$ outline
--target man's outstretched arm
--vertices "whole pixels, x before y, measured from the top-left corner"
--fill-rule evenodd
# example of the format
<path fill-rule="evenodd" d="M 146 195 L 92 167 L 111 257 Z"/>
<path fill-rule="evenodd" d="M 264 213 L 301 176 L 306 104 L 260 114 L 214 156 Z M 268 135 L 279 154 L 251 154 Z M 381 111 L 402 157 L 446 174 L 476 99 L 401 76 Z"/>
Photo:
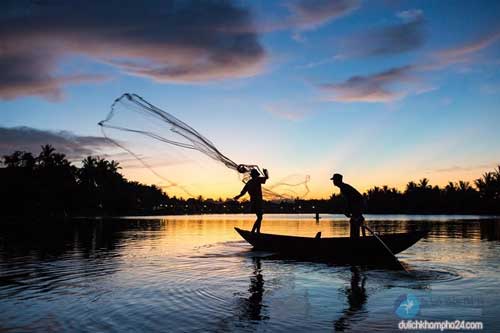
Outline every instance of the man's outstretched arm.
<path fill-rule="evenodd" d="M 244 195 L 245 195 L 248 190 L 247 185 L 246 183 L 239 195 L 237 195 L 232 199 L 237 200 Z"/>

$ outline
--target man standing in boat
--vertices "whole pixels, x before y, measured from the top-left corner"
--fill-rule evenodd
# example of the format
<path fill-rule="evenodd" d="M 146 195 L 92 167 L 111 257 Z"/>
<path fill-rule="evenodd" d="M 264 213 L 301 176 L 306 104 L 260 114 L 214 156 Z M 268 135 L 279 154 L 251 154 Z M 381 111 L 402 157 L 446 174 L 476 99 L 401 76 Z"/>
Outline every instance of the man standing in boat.
<path fill-rule="evenodd" d="M 255 232 L 260 233 L 261 224 L 263 216 L 263 209 L 262 207 L 263 203 L 262 190 L 261 185 L 266 183 L 266 182 L 269 177 L 267 169 L 263 169 L 264 176 L 262 177 L 257 169 L 252 169 L 250 173 L 251 178 L 245 185 L 242 190 L 240 194 L 234 197 L 234 200 L 237 200 L 246 193 L 248 192 L 250 196 L 251 207 L 252 211 L 256 214 L 257 218 L 255 222 L 251 231 L 253 233 Z"/>
<path fill-rule="evenodd" d="M 364 198 L 355 188 L 350 185 L 343 182 L 343 176 L 340 174 L 334 174 L 331 180 L 333 180 L 333 184 L 340 188 L 341 194 L 345 199 L 347 204 L 346 209 L 345 215 L 350 218 L 350 236 L 352 239 L 359 238 L 360 228 L 362 229 L 363 238 L 365 235 L 365 229 L 363 225 L 364 220 L 363 213 L 365 206 Z"/>

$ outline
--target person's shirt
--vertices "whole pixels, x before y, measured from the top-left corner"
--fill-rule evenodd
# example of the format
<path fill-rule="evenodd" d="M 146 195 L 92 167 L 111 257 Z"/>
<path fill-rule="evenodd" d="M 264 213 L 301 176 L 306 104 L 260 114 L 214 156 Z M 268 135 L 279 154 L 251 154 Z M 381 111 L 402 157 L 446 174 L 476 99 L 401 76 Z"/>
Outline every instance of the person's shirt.
<path fill-rule="evenodd" d="M 261 184 L 263 184 L 266 182 L 267 178 L 263 177 L 258 177 L 256 178 L 251 178 L 245 185 L 241 193 L 242 194 L 246 194 L 244 193 L 248 192 L 252 201 L 258 200 L 262 200 L 262 191 Z"/>
<path fill-rule="evenodd" d="M 354 209 L 357 208 L 363 208 L 364 204 L 364 198 L 355 188 L 348 184 L 344 183 L 342 183 L 339 187 L 342 195 L 346 200 L 347 202 L 347 206 L 348 210 Z"/>

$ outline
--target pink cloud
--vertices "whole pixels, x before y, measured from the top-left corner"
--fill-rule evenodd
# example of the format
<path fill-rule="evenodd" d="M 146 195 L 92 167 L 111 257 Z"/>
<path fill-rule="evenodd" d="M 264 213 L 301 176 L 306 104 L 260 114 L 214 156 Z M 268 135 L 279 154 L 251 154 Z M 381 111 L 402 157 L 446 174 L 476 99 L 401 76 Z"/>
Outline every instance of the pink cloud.
<path fill-rule="evenodd" d="M 277 117 L 291 121 L 299 121 L 305 118 L 311 111 L 306 108 L 302 108 L 292 105 L 288 103 L 274 103 L 266 106 L 265 109 L 267 112 Z"/>
<path fill-rule="evenodd" d="M 359 2 L 351 0 L 304 0 L 296 2 L 290 2 L 287 6 L 292 14 L 288 20 L 288 25 L 297 29 L 304 30 L 313 29 L 335 19 L 346 15 L 359 8 Z"/>
<path fill-rule="evenodd" d="M 451 59 L 449 60 L 458 59 L 462 59 L 466 56 L 480 51 L 488 47 L 500 39 L 500 32 L 494 32 L 477 40 L 466 43 L 457 47 L 445 49 L 437 52 L 436 56 L 443 59 Z"/>
<path fill-rule="evenodd" d="M 360 7 L 360 0 L 296 0 L 287 2 L 283 5 L 287 11 L 286 15 L 275 17 L 269 15 L 269 13 L 261 13 L 255 25 L 251 25 L 247 26 L 243 25 L 231 27 L 223 27 L 229 31 L 240 32 L 257 31 L 261 33 L 267 33 L 276 31 L 287 30 L 304 31 L 313 30 L 340 18 L 350 14 Z M 292 37 L 301 41 L 303 37 L 299 34 L 295 33 Z"/>
<path fill-rule="evenodd" d="M 456 47 L 446 49 L 430 54 L 425 61 L 400 67 L 391 68 L 387 70 L 373 74 L 356 76 L 353 76 L 342 82 L 329 83 L 318 85 L 326 95 L 326 100 L 341 102 L 357 102 L 378 103 L 391 102 L 405 97 L 411 94 L 421 94 L 436 90 L 438 88 L 433 85 L 425 84 L 419 76 L 422 74 L 442 70 L 452 65 L 460 63 L 468 63 L 473 61 L 476 54 L 500 40 L 500 32 L 495 32 L 476 40 Z M 411 21 L 416 16 L 418 17 L 421 13 L 413 12 L 402 15 Z"/>
<path fill-rule="evenodd" d="M 55 75 L 62 60 L 75 55 L 82 55 L 94 60 L 107 63 L 130 75 L 143 76 L 160 82 L 194 82 L 252 76 L 260 72 L 263 68 L 266 56 L 255 31 L 237 32 L 224 31 L 224 27 L 252 26 L 252 17 L 247 9 L 237 7 L 228 2 L 164 1 L 130 2 L 117 8 L 115 2 L 91 0 L 53 3 L 33 3 L 27 8 L 21 8 L 24 4 L 20 2 L 0 14 L 0 37 L 4 51 L 0 55 L 0 69 L 5 79 L 0 84 L 0 100 L 29 95 L 39 95 L 49 99 L 61 98 L 61 90 L 66 84 L 83 82 L 102 78 L 95 75 Z"/>
<path fill-rule="evenodd" d="M 32 152 L 39 152 L 41 146 L 47 144 L 53 145 L 58 151 L 67 155 L 69 159 L 78 160 L 86 156 L 91 155 L 99 154 L 103 148 L 107 148 L 113 145 L 110 141 L 102 137 L 88 136 L 82 136 L 66 131 L 50 131 L 26 127 L 12 127 L 10 128 L 0 127 L 0 155 L 10 154 L 17 150 Z"/>
<path fill-rule="evenodd" d="M 342 82 L 323 84 L 320 87 L 326 95 L 327 100 L 342 102 L 366 102 L 370 103 L 381 102 L 388 102 L 402 98 L 407 95 L 407 90 L 396 90 L 394 86 L 402 83 L 410 83 L 416 80 L 413 75 L 411 66 L 405 66 L 401 67 L 397 67 L 381 72 L 373 74 L 361 76 L 354 76 Z"/>

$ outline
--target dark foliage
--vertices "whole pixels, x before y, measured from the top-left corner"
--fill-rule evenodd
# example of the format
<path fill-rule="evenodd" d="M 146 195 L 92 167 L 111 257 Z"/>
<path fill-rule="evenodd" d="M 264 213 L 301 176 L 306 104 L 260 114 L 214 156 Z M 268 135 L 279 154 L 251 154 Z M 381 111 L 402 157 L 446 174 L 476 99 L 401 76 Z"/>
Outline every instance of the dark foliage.
<path fill-rule="evenodd" d="M 128 181 L 118 172 L 120 167 L 117 162 L 89 156 L 83 160 L 80 168 L 73 166 L 66 158 L 64 154 L 57 153 L 54 148 L 46 144 L 36 158 L 31 153 L 17 151 L 3 158 L 4 168 L 0 168 L 0 173 L 2 204 L 1 214 L 5 216 L 50 216 L 59 217 L 85 215 L 100 215 L 123 214 L 149 212 L 159 208 L 168 198 L 159 188 Z"/>
<path fill-rule="evenodd" d="M 185 199 L 169 196 L 156 186 L 150 186 L 126 180 L 119 172 L 120 167 L 117 162 L 89 156 L 82 161 L 81 168 L 74 167 L 62 154 L 55 152 L 53 147 L 46 145 L 37 157 L 28 152 L 17 151 L 12 154 L 3 157 L 3 167 L 0 171 L 2 206 L 0 214 L 4 216 L 82 216 L 160 214 L 199 214 L 222 213 L 245 213 L 250 211 L 249 201 L 238 202 L 231 200 L 195 198 Z M 451 182 L 442 188 L 430 185 L 428 179 L 424 178 L 417 183 L 410 181 L 403 192 L 387 186 L 370 188 L 364 195 L 366 199 L 368 213 L 459 214 L 500 214 L 500 166 L 495 170 L 486 173 L 471 184 L 465 181 Z M 267 213 L 344 213 L 344 201 L 342 197 L 334 194 L 328 199 L 319 199 L 265 202 L 263 210 Z"/>

